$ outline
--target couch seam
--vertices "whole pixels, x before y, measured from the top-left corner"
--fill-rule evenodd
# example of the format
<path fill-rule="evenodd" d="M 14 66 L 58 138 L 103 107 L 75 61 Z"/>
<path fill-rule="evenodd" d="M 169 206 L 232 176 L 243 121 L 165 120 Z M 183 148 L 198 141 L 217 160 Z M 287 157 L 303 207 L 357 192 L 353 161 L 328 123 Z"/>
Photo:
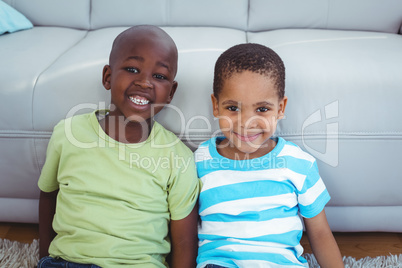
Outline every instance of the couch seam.
<path fill-rule="evenodd" d="M 17 133 L 15 134 L 22 133 L 40 133 L 38 134 L 45 133 L 50 133 L 53 131 L 45 131 L 33 130 L 35 131 L 29 130 L 20 130 L 6 129 L 2 129 L 4 130 L 0 130 L 0 135 L 5 133 Z"/>
<path fill-rule="evenodd" d="M 302 132 L 304 133 L 296 132 L 280 132 L 281 135 L 312 135 L 335 134 L 347 136 L 350 135 L 401 135 L 402 137 L 402 132 L 397 131 L 385 132 L 331 132 L 327 132 L 321 131 L 323 132 Z M 21 131 L 15 130 L 0 130 L 0 135 L 5 134 L 26 134 L 30 133 L 39 134 L 43 134 L 52 133 L 52 131 L 40 131 L 20 130 Z M 199 136 L 204 134 L 191 134 L 191 136 Z M 207 131 L 206 134 L 211 135 Z"/>
<path fill-rule="evenodd" d="M 89 0 L 89 17 L 88 15 L 89 19 L 89 29 L 87 30 L 92 30 L 92 6 L 93 0 Z"/>
<path fill-rule="evenodd" d="M 245 34 L 246 34 L 246 41 L 248 44 L 248 34 L 249 30 L 250 18 L 250 10 L 251 0 L 248 0 L 247 3 L 248 3 L 247 12 L 247 22 Z"/>
<path fill-rule="evenodd" d="M 368 131 L 366 132 L 362 131 L 342 132 L 328 132 L 324 131 L 306 132 L 290 131 L 292 132 L 278 132 L 282 135 L 306 135 L 304 134 L 312 135 L 335 134 L 348 136 L 346 135 L 398 135 L 402 135 L 402 131 L 382 131 L 372 132 Z M 4 130 L 0 130 L 0 135 L 3 134 L 26 134 L 30 133 L 43 134 L 52 133 L 52 131 L 28 130 L 20 130 L 6 129 L 2 129 Z M 191 134 L 191 136 L 204 135 L 202 134 Z M 204 132 L 209 135 L 210 135 L 209 132 Z"/>
<path fill-rule="evenodd" d="M 167 5 L 166 10 L 166 20 L 165 24 L 168 26 L 172 26 L 171 23 L 170 18 L 171 18 L 170 14 L 171 10 L 171 0 L 167 0 L 169 1 L 166 1 Z"/>
<path fill-rule="evenodd" d="M 0 138 L 26 138 L 43 139 L 49 139 L 51 136 L 52 132 L 46 132 L 48 133 L 43 132 L 45 133 L 0 133 Z"/>
<path fill-rule="evenodd" d="M 326 137 L 334 138 L 335 136 L 341 139 L 345 139 L 350 138 L 355 139 L 359 138 L 360 139 L 367 139 L 388 138 L 393 138 L 400 139 L 402 138 L 402 134 L 400 133 L 394 134 L 396 133 L 387 133 L 366 135 L 362 134 L 341 134 L 337 135 L 337 133 L 328 133 L 330 134 L 324 133 L 320 134 L 314 133 L 279 133 L 274 135 L 275 137 L 280 136 L 298 137 L 317 138 L 322 138 L 320 137 L 328 138 Z M 195 134 L 181 134 L 177 133 L 176 135 L 177 135 L 184 138 L 199 137 L 211 136 L 222 135 L 222 133 L 213 134 L 211 135 L 211 133 L 199 134 L 193 135 Z"/>
<path fill-rule="evenodd" d="M 330 14 L 329 16 L 330 10 L 331 0 L 327 0 L 328 5 L 327 6 L 327 14 L 326 23 L 326 27 L 324 28 L 328 29 L 329 22 L 329 18 Z"/>
<path fill-rule="evenodd" d="M 402 135 L 402 132 L 398 131 L 385 131 L 371 132 L 359 131 L 343 132 L 345 131 L 333 132 L 320 131 L 310 132 L 299 132 L 293 131 L 295 132 L 278 132 L 282 135 L 307 135 L 305 134 L 312 135 L 335 134 L 342 135 L 346 135 L 344 136 L 351 135 L 387 135 L 391 134 L 394 135 Z"/>
<path fill-rule="evenodd" d="M 74 44 L 70 47 L 68 48 L 64 51 L 57 57 L 45 68 L 40 72 L 35 80 L 32 92 L 31 111 L 31 116 L 32 114 L 31 120 L 31 124 L 33 131 L 34 129 L 34 119 L 33 121 L 34 115 L 34 106 L 35 94 L 38 81 L 43 74 L 52 66 L 55 65 L 53 64 L 59 60 L 62 56 L 66 54 L 66 52 L 71 50 L 73 48 L 87 36 L 89 32 L 87 29 L 85 35 Z M 79 31 L 83 31 L 85 30 L 81 30 Z"/>
<path fill-rule="evenodd" d="M 37 140 L 34 138 L 30 138 L 33 140 L 34 152 L 34 157 L 35 161 L 36 169 L 39 175 L 40 175 L 41 171 L 39 165 L 38 157 L 37 146 Z"/>
<path fill-rule="evenodd" d="M 350 41 L 351 39 L 352 41 L 359 40 L 374 40 L 385 39 L 388 37 L 384 35 L 379 35 L 381 36 L 370 36 L 350 37 L 329 38 L 314 39 L 312 40 L 306 40 L 287 42 L 281 43 L 271 46 L 271 48 L 275 48 L 289 46 L 303 44 L 308 44 L 330 42 Z"/>

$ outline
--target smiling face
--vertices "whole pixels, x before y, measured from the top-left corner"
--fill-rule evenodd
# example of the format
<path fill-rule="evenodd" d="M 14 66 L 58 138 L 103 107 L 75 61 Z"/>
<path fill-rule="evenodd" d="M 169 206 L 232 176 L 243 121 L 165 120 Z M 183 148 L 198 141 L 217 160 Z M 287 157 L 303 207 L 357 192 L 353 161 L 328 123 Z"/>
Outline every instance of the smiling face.
<path fill-rule="evenodd" d="M 248 71 L 233 74 L 230 78 L 224 80 L 222 89 L 217 99 L 214 95 L 211 95 L 213 106 L 213 115 L 219 119 L 220 128 L 226 138 L 218 147 L 219 153 L 228 158 L 235 159 L 249 159 L 263 156 L 272 150 L 276 144 L 271 138 L 276 129 L 277 121 L 283 117 L 287 101 L 287 97 L 279 98 L 275 84 L 272 79 L 264 75 Z"/>
<path fill-rule="evenodd" d="M 177 70 L 177 50 L 173 41 L 168 35 L 158 28 L 150 27 L 138 27 L 130 29 L 119 36 L 114 43 L 110 57 L 110 65 L 105 66 L 103 72 L 103 84 L 106 89 L 111 91 L 111 106 L 110 116 L 123 116 L 125 120 L 136 122 L 141 122 L 149 119 L 160 111 L 164 105 L 170 103 L 177 87 L 177 82 L 173 81 Z"/>

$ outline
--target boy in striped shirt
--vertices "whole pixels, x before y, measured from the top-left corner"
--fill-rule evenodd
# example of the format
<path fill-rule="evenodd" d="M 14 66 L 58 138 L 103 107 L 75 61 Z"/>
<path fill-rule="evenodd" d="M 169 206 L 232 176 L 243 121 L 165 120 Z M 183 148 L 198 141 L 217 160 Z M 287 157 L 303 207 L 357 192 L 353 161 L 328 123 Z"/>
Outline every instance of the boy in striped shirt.
<path fill-rule="evenodd" d="M 198 174 L 203 183 L 199 201 L 199 212 L 201 219 L 199 230 L 199 249 L 196 268 L 232 267 L 308 267 L 307 261 L 301 256 L 303 252 L 300 242 L 303 232 L 303 224 L 300 215 L 304 218 L 305 227 L 314 253 L 321 267 L 343 267 L 341 254 L 327 222 L 324 208 L 330 197 L 318 172 L 316 160 L 296 145 L 281 138 L 273 138 L 278 120 L 283 118 L 287 100 L 284 94 L 285 82 L 285 70 L 283 62 L 273 50 L 258 44 L 241 44 L 228 49 L 218 59 L 215 66 L 212 100 L 214 116 L 218 118 L 223 136 L 213 138 L 201 144 L 195 153 Z"/>

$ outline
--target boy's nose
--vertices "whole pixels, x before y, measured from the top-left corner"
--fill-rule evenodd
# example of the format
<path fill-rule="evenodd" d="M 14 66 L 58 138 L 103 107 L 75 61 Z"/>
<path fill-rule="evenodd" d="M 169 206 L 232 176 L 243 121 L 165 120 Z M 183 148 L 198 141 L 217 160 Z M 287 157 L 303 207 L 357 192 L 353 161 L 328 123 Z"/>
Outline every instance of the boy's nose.
<path fill-rule="evenodd" d="M 142 88 L 152 88 L 153 86 L 148 77 L 144 75 L 145 76 L 143 76 L 138 79 L 134 81 L 134 83 L 136 86 L 140 86 Z"/>
<path fill-rule="evenodd" d="M 258 118 L 255 116 L 245 113 L 240 113 L 241 118 L 240 119 L 241 127 L 245 129 L 247 129 L 254 128 L 258 126 Z"/>

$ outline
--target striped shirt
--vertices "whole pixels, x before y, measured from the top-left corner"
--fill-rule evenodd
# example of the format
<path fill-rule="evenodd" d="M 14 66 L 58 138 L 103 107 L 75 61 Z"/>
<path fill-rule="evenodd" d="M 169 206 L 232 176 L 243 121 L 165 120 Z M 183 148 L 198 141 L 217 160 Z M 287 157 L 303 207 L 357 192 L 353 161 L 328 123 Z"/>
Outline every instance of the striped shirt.
<path fill-rule="evenodd" d="M 302 217 L 311 218 L 319 214 L 324 208 L 330 197 L 319 174 L 315 158 L 303 151 L 296 145 L 281 138 L 277 138 L 277 146 L 269 153 L 259 158 L 244 160 L 234 160 L 223 157 L 217 152 L 216 144 L 225 137 L 215 137 L 201 144 L 195 153 L 195 158 L 199 177 L 203 184 L 199 199 L 201 223 L 199 227 L 199 249 L 197 261 L 197 268 L 201 268 L 208 264 L 213 264 L 230 267 L 308 267 L 307 261 L 301 256 L 303 249 L 300 244 L 303 231 Z"/>

